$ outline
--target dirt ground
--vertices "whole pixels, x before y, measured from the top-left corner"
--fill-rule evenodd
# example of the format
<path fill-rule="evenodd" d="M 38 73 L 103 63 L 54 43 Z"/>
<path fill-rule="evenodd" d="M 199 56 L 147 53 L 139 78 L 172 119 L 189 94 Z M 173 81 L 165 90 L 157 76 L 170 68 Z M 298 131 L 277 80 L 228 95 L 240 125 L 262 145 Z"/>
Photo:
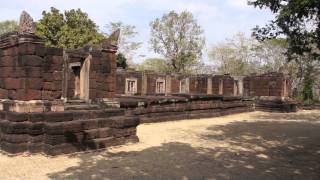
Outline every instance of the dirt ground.
<path fill-rule="evenodd" d="M 134 179 L 162 179 L 166 180 L 175 179 L 179 180 L 224 179 L 320 179 L 320 110 L 316 111 L 302 111 L 298 113 L 283 114 L 273 113 L 254 112 L 207 119 L 169 122 L 153 124 L 142 124 L 138 128 L 139 143 L 115 147 L 105 151 L 60 156 L 52 158 L 40 155 L 11 157 L 0 155 L 0 179 Z"/>

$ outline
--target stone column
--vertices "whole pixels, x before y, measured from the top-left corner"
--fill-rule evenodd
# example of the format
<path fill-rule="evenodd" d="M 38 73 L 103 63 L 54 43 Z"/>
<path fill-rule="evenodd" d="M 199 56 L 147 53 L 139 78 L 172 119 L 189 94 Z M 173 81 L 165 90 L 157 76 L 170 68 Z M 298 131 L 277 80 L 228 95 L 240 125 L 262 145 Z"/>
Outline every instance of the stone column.
<path fill-rule="evenodd" d="M 212 87 L 212 77 L 208 77 L 207 80 L 207 93 L 208 95 L 212 95 L 213 94 Z"/>
<path fill-rule="evenodd" d="M 171 94 L 172 93 L 171 88 L 171 76 L 170 75 L 166 75 L 165 84 L 165 95 L 167 96 Z"/>
<path fill-rule="evenodd" d="M 220 79 L 219 82 L 219 95 L 223 95 L 223 79 Z"/>
<path fill-rule="evenodd" d="M 148 84 L 147 79 L 147 73 L 143 72 L 142 75 L 142 79 L 141 86 L 142 84 L 141 92 L 142 90 L 141 95 L 147 95 L 147 89 L 148 85 L 147 82 Z"/>

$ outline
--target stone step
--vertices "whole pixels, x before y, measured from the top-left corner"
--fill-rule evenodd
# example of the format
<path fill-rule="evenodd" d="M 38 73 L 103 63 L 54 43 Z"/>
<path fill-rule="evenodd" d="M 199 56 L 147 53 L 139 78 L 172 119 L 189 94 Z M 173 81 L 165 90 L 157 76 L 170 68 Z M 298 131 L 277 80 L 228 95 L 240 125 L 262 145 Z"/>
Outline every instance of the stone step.
<path fill-rule="evenodd" d="M 71 104 L 67 103 L 65 106 L 65 110 L 89 110 L 100 109 L 100 106 L 99 105 L 87 104 Z"/>

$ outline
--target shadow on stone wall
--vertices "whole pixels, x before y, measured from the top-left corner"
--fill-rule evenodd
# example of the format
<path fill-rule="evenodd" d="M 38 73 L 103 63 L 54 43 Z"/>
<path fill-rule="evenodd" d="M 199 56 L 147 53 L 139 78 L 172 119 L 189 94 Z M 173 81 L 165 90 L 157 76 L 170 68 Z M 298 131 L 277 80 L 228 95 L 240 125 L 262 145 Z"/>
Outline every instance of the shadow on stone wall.
<path fill-rule="evenodd" d="M 185 143 L 168 143 L 158 147 L 153 147 L 140 151 L 124 152 L 115 154 L 107 153 L 93 153 L 76 156 L 82 160 L 78 167 L 71 167 L 64 171 L 47 175 L 51 178 L 64 179 L 172 179 L 281 179 L 319 179 L 320 175 L 320 124 L 305 122 L 273 122 L 263 121 L 261 122 L 237 122 L 222 126 L 213 126 L 208 128 L 209 132 L 199 137 L 207 142 L 216 141 L 229 144 L 229 147 L 197 148 Z M 216 135 L 218 130 L 221 134 Z"/>

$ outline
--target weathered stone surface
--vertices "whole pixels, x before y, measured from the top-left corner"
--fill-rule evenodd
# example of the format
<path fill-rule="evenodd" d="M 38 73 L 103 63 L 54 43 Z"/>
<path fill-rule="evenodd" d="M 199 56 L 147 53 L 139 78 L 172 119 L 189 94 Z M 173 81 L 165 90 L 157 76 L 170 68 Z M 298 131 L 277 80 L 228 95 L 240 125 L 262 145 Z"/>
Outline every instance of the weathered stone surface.
<path fill-rule="evenodd" d="M 31 34 L 35 33 L 35 23 L 34 23 L 32 18 L 27 12 L 23 11 L 20 17 L 19 26 L 19 33 L 23 34 L 27 33 Z"/>

